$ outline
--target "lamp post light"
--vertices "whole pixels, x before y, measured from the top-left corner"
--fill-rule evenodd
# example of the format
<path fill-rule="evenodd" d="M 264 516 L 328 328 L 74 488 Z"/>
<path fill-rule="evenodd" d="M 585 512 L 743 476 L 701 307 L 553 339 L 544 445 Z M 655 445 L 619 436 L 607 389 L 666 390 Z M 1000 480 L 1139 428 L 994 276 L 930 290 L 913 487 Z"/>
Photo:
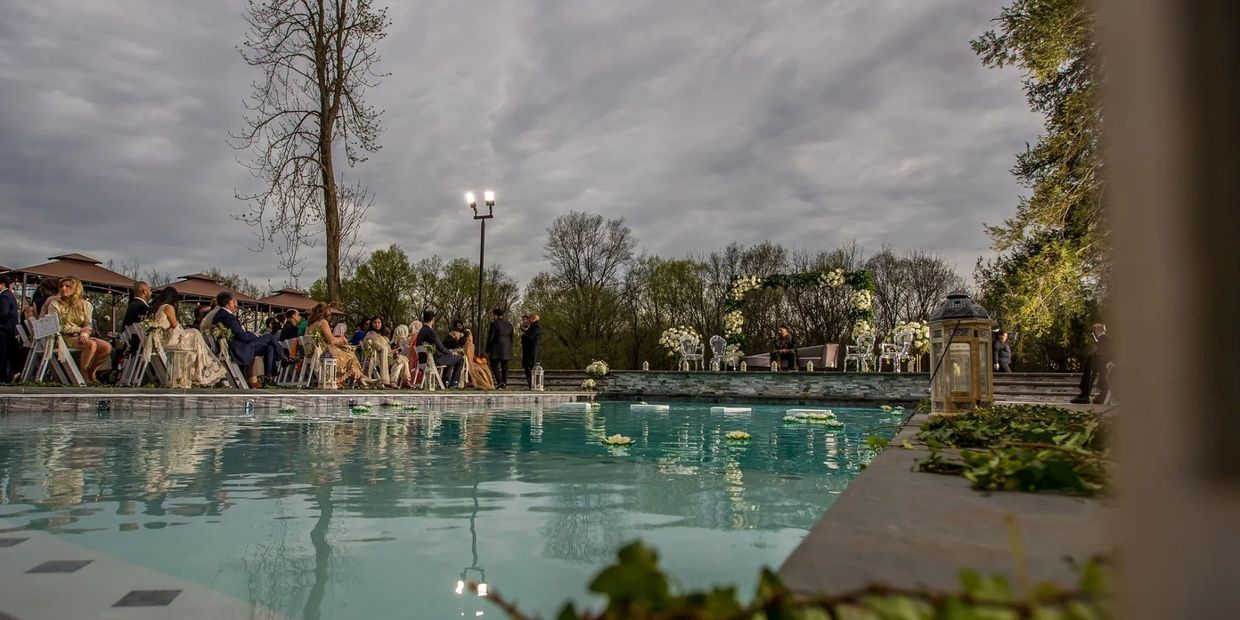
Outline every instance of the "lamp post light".
<path fill-rule="evenodd" d="M 484 204 L 488 208 L 486 213 L 480 213 L 478 209 L 478 203 L 475 195 L 472 191 L 465 194 L 465 200 L 473 212 L 473 219 L 479 221 L 481 226 L 480 250 L 475 331 L 475 346 L 481 337 L 482 329 L 483 311 L 482 306 L 483 286 L 485 263 L 485 221 L 493 218 L 493 211 L 496 201 L 495 192 L 488 190 L 483 193 Z"/>

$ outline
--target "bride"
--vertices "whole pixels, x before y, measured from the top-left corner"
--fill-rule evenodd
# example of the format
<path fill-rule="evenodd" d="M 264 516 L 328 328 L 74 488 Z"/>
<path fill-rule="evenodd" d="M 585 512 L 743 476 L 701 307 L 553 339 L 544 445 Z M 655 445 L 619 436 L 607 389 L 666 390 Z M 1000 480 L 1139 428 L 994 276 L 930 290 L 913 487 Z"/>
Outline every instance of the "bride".
<path fill-rule="evenodd" d="M 177 318 L 176 308 L 181 296 L 175 288 L 167 285 L 151 305 L 155 308 L 151 321 L 152 328 L 147 338 L 159 338 L 161 346 L 167 351 L 180 351 L 186 353 L 185 363 L 176 368 L 169 368 L 170 374 L 176 373 L 168 378 L 172 387 L 187 388 L 192 385 L 213 386 L 226 377 L 226 369 L 209 351 L 199 330 L 182 328 Z"/>

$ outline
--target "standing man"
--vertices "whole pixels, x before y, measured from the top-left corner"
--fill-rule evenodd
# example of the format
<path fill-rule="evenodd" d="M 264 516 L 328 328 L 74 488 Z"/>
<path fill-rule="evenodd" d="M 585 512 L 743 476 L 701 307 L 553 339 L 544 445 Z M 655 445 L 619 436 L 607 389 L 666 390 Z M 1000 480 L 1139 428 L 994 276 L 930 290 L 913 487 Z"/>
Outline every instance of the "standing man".
<path fill-rule="evenodd" d="M 538 314 L 530 314 L 523 318 L 522 322 L 523 328 L 521 336 L 522 350 L 522 364 L 528 388 L 534 390 L 533 371 L 534 366 L 538 364 L 542 334 L 542 330 Z"/>
<path fill-rule="evenodd" d="M 270 333 L 259 336 L 243 329 L 237 315 L 238 303 L 230 292 L 221 292 L 216 297 L 218 309 L 210 324 L 221 324 L 230 330 L 232 335 L 228 342 L 229 351 L 233 360 L 241 369 L 249 369 L 256 357 L 261 355 L 264 360 L 264 384 L 274 384 L 278 373 L 276 362 L 278 333 Z"/>
<path fill-rule="evenodd" d="M 0 382 L 10 382 L 14 380 L 16 372 L 20 369 L 18 357 L 21 348 L 17 338 L 17 327 L 20 316 L 20 311 L 15 295 L 10 289 L 12 282 L 11 276 L 7 274 L 0 274 Z"/>
<path fill-rule="evenodd" d="M 1104 402 L 1110 390 L 1107 371 L 1111 361 L 1111 346 L 1105 324 L 1097 323 L 1092 326 L 1092 334 L 1093 341 L 1090 354 L 1085 363 L 1080 387 L 1082 392 L 1070 402 L 1078 404 L 1087 404 L 1091 402 L 1099 404 Z M 1093 383 L 1098 378 L 1099 395 L 1096 399 L 1092 399 Z"/>
<path fill-rule="evenodd" d="M 502 308 L 495 308 L 492 313 L 494 318 L 490 326 L 485 349 L 495 375 L 496 389 L 506 389 L 508 374 L 508 365 L 513 353 L 514 337 L 514 328 L 504 317 L 505 313 Z"/>
<path fill-rule="evenodd" d="M 1010 346 L 1008 343 L 1009 334 L 1005 331 L 1000 331 L 993 347 L 994 369 L 999 372 L 1009 373 L 1012 372 L 1011 367 L 1012 354 Z"/>
<path fill-rule="evenodd" d="M 416 342 L 427 347 L 433 347 L 434 359 L 427 360 L 419 356 L 419 363 L 428 363 L 447 367 L 448 376 L 444 378 L 446 388 L 453 388 L 459 385 L 464 362 L 463 356 L 454 353 L 447 348 L 434 328 L 436 320 L 436 313 L 431 310 L 424 310 L 423 315 L 423 325 L 418 333 Z"/>

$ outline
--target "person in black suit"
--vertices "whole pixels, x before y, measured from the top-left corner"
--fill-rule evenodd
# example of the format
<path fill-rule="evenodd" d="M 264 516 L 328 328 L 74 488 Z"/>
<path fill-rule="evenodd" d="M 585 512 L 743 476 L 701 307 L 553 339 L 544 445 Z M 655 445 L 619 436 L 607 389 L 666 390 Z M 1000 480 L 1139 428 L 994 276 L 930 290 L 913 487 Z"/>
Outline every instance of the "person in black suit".
<path fill-rule="evenodd" d="M 216 300 L 219 310 L 213 318 L 213 324 L 222 324 L 231 331 L 232 337 L 229 341 L 229 350 L 233 360 L 242 369 L 249 368 L 256 356 L 262 355 L 264 362 L 265 382 L 274 383 L 278 369 L 276 363 L 278 347 L 278 333 L 270 333 L 259 336 L 243 329 L 236 315 L 238 304 L 230 292 L 222 292 L 217 295 Z"/>
<path fill-rule="evenodd" d="M 152 310 L 149 304 L 152 294 L 151 287 L 147 282 L 140 281 L 135 283 L 133 290 L 133 296 L 128 305 L 122 323 L 122 327 L 125 328 L 140 322 L 148 316 Z"/>
<path fill-rule="evenodd" d="M 542 328 L 537 314 L 530 314 L 522 318 L 522 331 L 521 335 L 522 353 L 522 365 L 529 390 L 534 389 L 533 372 L 534 366 L 538 364 L 542 334 Z"/>
<path fill-rule="evenodd" d="M 445 377 L 445 386 L 449 388 L 457 387 L 459 385 L 464 362 L 463 356 L 453 353 L 444 343 L 434 328 L 436 314 L 431 310 L 425 310 L 423 314 L 423 325 L 419 331 L 416 342 L 420 345 L 433 346 L 435 352 L 434 361 L 436 365 L 447 367 L 447 377 Z M 427 361 L 423 355 L 419 355 L 419 362 L 423 364 Z"/>
<path fill-rule="evenodd" d="M 1000 331 L 994 343 L 993 347 L 994 369 L 999 372 L 1009 373 L 1013 371 L 1011 369 L 1012 353 L 1011 348 L 1008 342 L 1009 334 L 1005 331 Z"/>
<path fill-rule="evenodd" d="M 497 307 L 492 313 L 494 318 L 489 328 L 485 350 L 494 372 L 497 389 L 506 389 L 508 374 L 508 364 L 512 357 L 514 345 L 514 328 L 504 317 L 505 313 L 503 309 Z"/>
<path fill-rule="evenodd" d="M 20 370 L 19 355 L 22 349 L 17 339 L 17 327 L 20 317 L 20 307 L 14 294 L 10 289 L 12 282 L 11 276 L 7 274 L 0 274 L 0 382 L 12 382 L 16 373 Z"/>
<path fill-rule="evenodd" d="M 289 309 L 284 314 L 284 321 L 279 333 L 279 341 L 285 341 L 294 339 L 299 336 L 299 328 L 301 319 L 299 311 L 295 309 Z"/>
<path fill-rule="evenodd" d="M 1091 352 L 1085 363 L 1080 386 L 1080 394 L 1070 402 L 1077 404 L 1103 403 L 1110 389 L 1107 371 L 1111 361 L 1111 344 L 1104 324 L 1093 324 Z M 1099 395 L 1095 400 L 1092 396 L 1094 379 L 1098 380 Z"/>

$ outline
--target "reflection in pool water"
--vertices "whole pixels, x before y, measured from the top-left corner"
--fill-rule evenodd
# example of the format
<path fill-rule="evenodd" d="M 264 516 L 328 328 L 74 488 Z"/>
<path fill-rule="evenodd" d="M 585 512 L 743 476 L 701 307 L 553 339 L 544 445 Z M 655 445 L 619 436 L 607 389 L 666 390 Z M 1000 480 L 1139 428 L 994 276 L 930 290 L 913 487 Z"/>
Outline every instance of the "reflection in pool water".
<path fill-rule="evenodd" d="M 708 405 L 676 405 L 665 413 L 635 413 L 619 402 L 595 411 L 444 409 L 413 413 L 377 409 L 364 417 L 336 411 L 303 411 L 297 415 L 194 413 L 28 414 L 0 419 L 0 524 L 38 529 L 254 603 L 260 610 L 304 618 L 457 617 L 498 611 L 467 592 L 456 594 L 458 580 L 483 580 L 529 610 L 551 617 L 568 596 L 589 603 L 584 584 L 624 543 L 639 538 L 659 548 L 665 566 L 688 588 L 730 582 L 749 592 L 760 565 L 778 565 L 871 455 L 864 439 L 891 418 L 874 410 L 836 409 L 845 429 L 781 424 L 785 407 L 753 406 L 752 413 L 710 413 Z M 619 433 L 635 439 L 631 446 L 605 446 L 604 437 Z M 723 436 L 732 429 L 750 432 L 751 441 L 729 441 Z"/>

